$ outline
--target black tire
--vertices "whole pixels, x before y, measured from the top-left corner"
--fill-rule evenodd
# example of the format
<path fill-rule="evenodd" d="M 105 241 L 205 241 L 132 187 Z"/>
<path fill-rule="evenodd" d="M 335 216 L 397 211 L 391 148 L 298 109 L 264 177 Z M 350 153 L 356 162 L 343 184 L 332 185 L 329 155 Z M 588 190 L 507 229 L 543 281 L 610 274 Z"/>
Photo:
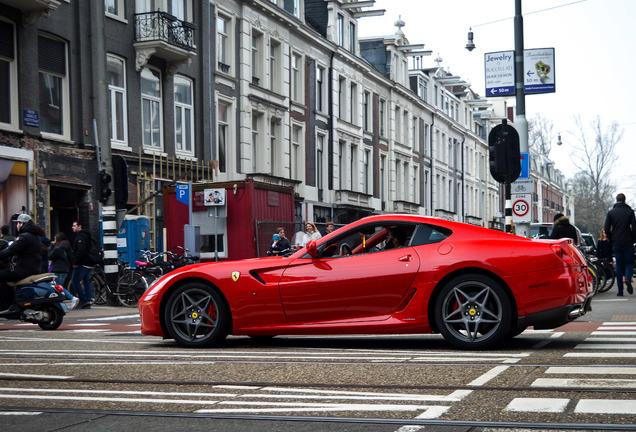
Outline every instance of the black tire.
<path fill-rule="evenodd" d="M 43 310 L 48 313 L 50 318 L 48 321 L 38 323 L 39 327 L 44 330 L 55 330 L 59 328 L 62 323 L 64 314 L 61 310 L 54 306 L 50 305 L 46 305 Z"/>
<path fill-rule="evenodd" d="M 164 318 L 165 326 L 170 336 L 182 346 L 195 348 L 216 346 L 223 342 L 229 333 L 231 320 L 229 309 L 224 299 L 214 288 L 198 283 L 190 283 L 179 288 L 169 295 L 164 312 Z"/>
<path fill-rule="evenodd" d="M 138 273 L 134 272 L 127 272 L 117 281 L 117 291 L 116 295 L 121 305 L 128 307 L 137 307 L 137 303 L 148 287 L 146 279 Z"/>
<path fill-rule="evenodd" d="M 103 305 L 107 304 L 107 292 L 104 281 L 95 275 L 91 275 L 91 282 L 93 298 L 93 303 L 97 305 Z"/>
<path fill-rule="evenodd" d="M 615 271 L 613 267 L 610 263 L 605 262 L 599 265 L 604 270 L 606 278 L 606 282 L 604 286 L 598 289 L 599 294 L 600 293 L 609 291 L 613 286 L 615 282 Z"/>
<path fill-rule="evenodd" d="M 512 306 L 506 293 L 500 284 L 487 276 L 475 274 L 469 274 L 457 277 L 446 284 L 441 290 L 435 301 L 434 318 L 438 329 L 448 343 L 460 349 L 488 349 L 494 347 L 514 334 L 512 327 Z"/>

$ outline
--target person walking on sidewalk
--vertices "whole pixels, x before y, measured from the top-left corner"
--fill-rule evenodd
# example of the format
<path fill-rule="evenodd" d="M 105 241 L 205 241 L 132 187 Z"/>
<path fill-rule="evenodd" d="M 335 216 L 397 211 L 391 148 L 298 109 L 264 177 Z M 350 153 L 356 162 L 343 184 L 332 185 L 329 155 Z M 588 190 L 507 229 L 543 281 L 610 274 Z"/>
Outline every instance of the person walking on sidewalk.
<path fill-rule="evenodd" d="M 75 234 L 72 248 L 73 266 L 73 271 L 71 281 L 78 297 L 80 298 L 80 302 L 77 307 L 87 309 L 91 309 L 92 293 L 92 289 L 90 281 L 93 263 L 88 256 L 91 244 L 91 236 L 89 231 L 82 229 L 82 225 L 77 221 L 73 221 L 72 229 Z"/>
<path fill-rule="evenodd" d="M 79 302 L 79 298 L 72 295 L 66 288 L 66 281 L 68 276 L 71 260 L 71 246 L 64 233 L 60 232 L 55 235 L 54 239 L 51 243 L 51 247 L 48 253 L 48 258 L 51 262 L 51 270 L 56 276 L 56 283 L 64 288 L 64 292 L 67 298 L 71 303 L 71 309 L 75 309 Z"/>
<path fill-rule="evenodd" d="M 616 260 L 616 278 L 618 290 L 618 296 L 623 296 L 623 284 L 625 284 L 628 293 L 633 294 L 632 280 L 634 257 L 634 242 L 636 242 L 636 218 L 634 212 L 630 206 L 625 203 L 626 198 L 623 193 L 619 193 L 616 198 L 616 203 L 608 213 L 606 217 L 604 228 L 606 234 L 612 245 L 612 249 Z"/>

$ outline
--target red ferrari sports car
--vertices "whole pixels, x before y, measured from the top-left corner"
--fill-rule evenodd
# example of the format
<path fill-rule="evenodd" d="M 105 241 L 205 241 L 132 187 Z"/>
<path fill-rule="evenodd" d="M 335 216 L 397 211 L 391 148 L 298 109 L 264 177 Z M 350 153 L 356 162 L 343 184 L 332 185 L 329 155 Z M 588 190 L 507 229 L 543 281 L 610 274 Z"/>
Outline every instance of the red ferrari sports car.
<path fill-rule="evenodd" d="M 218 346 L 228 334 L 256 336 L 291 335 L 377 334 L 407 334 L 440 333 L 453 346 L 464 349 L 492 348 L 532 326 L 536 329 L 555 328 L 585 314 L 593 296 L 592 280 L 586 269 L 586 260 L 570 240 L 533 240 L 489 229 L 424 216 L 393 214 L 366 217 L 317 240 L 313 240 L 289 257 L 272 257 L 190 265 L 167 274 L 148 289 L 138 303 L 143 334 L 171 338 L 186 347 Z"/>

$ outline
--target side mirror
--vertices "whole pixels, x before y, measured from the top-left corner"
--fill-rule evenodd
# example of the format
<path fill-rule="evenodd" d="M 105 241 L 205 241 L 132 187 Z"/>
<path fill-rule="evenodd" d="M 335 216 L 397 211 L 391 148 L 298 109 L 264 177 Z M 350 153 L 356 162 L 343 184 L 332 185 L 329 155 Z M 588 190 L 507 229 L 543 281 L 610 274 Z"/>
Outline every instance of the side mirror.
<path fill-rule="evenodd" d="M 308 254 L 313 258 L 318 258 L 319 254 L 318 253 L 317 244 L 316 240 L 310 240 L 307 244 L 306 246 Z"/>

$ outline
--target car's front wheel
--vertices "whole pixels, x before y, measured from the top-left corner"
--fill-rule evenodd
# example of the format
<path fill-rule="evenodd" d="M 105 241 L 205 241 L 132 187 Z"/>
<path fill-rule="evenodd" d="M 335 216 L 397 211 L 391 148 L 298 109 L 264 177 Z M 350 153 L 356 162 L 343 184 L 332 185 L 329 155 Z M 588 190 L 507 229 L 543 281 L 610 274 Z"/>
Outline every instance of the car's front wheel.
<path fill-rule="evenodd" d="M 227 337 L 230 329 L 230 311 L 221 295 L 213 288 L 203 284 L 191 283 L 183 286 L 169 295 L 164 314 L 165 324 L 169 333 L 180 345 L 188 347 L 207 347 L 217 345 Z"/>
<path fill-rule="evenodd" d="M 436 298 L 434 315 L 437 328 L 447 341 L 455 347 L 463 349 L 483 349 L 492 348 L 507 338 L 510 333 L 512 317 L 510 302 L 506 293 L 499 283 L 487 276 L 475 274 L 457 277 L 446 284 Z"/>

